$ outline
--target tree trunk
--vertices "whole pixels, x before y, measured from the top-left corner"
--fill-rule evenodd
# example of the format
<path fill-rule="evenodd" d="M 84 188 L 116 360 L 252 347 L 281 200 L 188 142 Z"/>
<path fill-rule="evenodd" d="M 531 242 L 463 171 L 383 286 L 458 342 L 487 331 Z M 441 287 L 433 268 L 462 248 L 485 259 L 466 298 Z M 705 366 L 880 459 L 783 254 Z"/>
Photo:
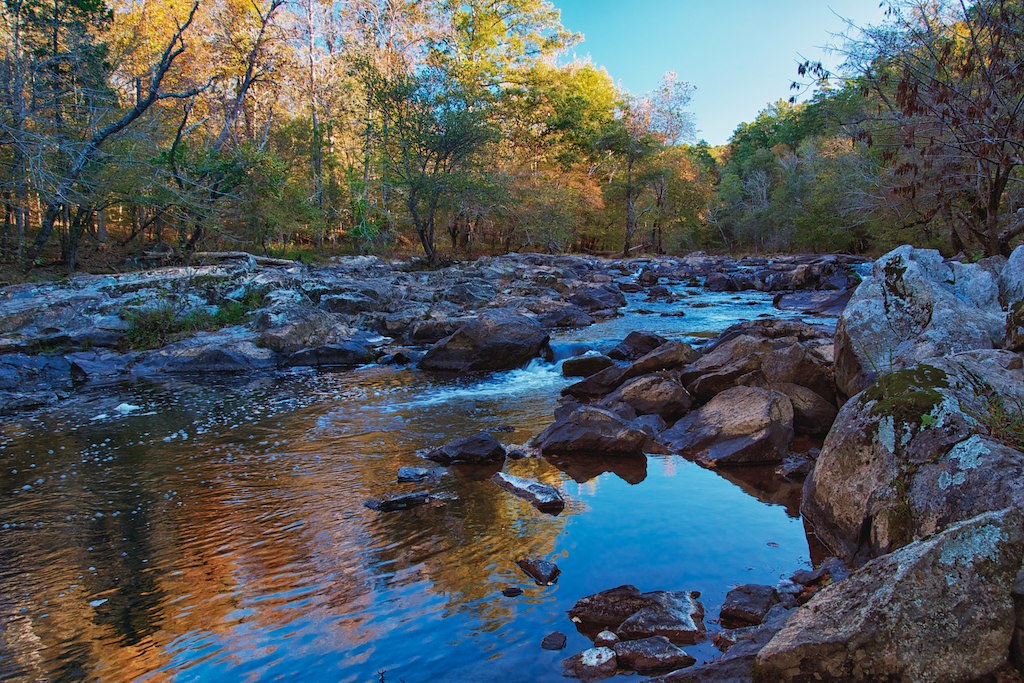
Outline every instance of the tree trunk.
<path fill-rule="evenodd" d="M 633 174 L 634 160 L 631 156 L 627 162 L 626 201 L 626 228 L 623 252 L 623 257 L 628 257 L 630 253 L 631 245 L 636 226 L 634 186 L 633 181 Z"/>

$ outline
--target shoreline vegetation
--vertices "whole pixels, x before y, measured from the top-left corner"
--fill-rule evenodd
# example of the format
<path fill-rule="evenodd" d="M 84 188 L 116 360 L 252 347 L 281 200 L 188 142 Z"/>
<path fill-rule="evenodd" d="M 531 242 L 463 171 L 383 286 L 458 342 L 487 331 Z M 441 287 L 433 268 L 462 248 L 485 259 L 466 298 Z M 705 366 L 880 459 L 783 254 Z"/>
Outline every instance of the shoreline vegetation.
<path fill-rule="evenodd" d="M 840 74 L 811 63 L 800 64 L 795 85 L 806 101 L 770 103 L 753 122 L 739 124 L 728 144 L 714 148 L 696 138 L 688 106 L 694 87 L 672 72 L 649 94 L 625 93 L 601 65 L 564 59 L 580 37 L 562 24 L 556 6 L 542 0 L 399 3 L 359 0 L 341 6 L 270 0 L 243 7 L 221 2 L 188 5 L 61 0 L 54 4 L 23 2 L 3 7 L 0 114 L 4 139 L 0 152 L 0 257 L 7 282 L 77 270 L 122 270 L 126 256 L 138 263 L 189 262 L 198 251 L 237 250 L 292 259 L 319 259 L 321 254 L 422 255 L 428 264 L 512 251 L 574 252 L 632 256 L 708 250 L 724 253 L 837 252 L 877 255 L 905 242 L 975 259 L 1009 252 L 1024 229 L 1021 174 L 1024 116 L 1019 55 L 1024 49 L 1024 11 L 1015 0 L 891 2 L 881 26 L 851 27 L 834 48 L 846 59 Z"/>

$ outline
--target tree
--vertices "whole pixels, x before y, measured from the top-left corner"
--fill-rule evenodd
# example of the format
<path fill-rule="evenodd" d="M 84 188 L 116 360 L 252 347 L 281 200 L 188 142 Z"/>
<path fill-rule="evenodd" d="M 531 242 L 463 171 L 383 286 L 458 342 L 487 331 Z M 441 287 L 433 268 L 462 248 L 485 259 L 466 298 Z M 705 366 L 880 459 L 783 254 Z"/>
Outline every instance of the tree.
<path fill-rule="evenodd" d="M 95 132 L 69 154 L 71 162 L 45 200 L 45 208 L 38 235 L 26 257 L 26 265 L 30 267 L 33 261 L 48 241 L 59 213 L 68 206 L 69 198 L 86 170 L 96 162 L 101 148 L 107 140 L 126 129 L 146 113 L 152 105 L 161 100 L 190 98 L 198 94 L 199 88 L 182 91 L 165 92 L 161 87 L 164 79 L 176 60 L 187 49 L 183 36 L 194 19 L 198 6 L 196 1 L 184 22 L 180 24 L 164 50 L 158 62 L 153 65 L 149 83 L 144 93 L 132 106 L 112 120 L 97 117 L 92 125 L 96 127 Z M 77 221 L 75 228 L 79 235 L 84 225 L 84 218 Z M 110 112 L 101 112 L 109 116 Z M 73 262 L 68 266 L 74 268 Z"/>
<path fill-rule="evenodd" d="M 417 74 L 403 75 L 390 80 L 389 87 L 377 89 L 377 104 L 391 122 L 393 139 L 385 151 L 385 162 L 405 192 L 405 204 L 417 235 L 429 263 L 433 265 L 439 261 L 435 243 L 437 213 L 443 198 L 472 180 L 469 165 L 470 160 L 493 135 L 486 117 L 486 110 L 478 106 L 445 71 L 434 69 L 426 69 Z"/>
<path fill-rule="evenodd" d="M 888 5 L 886 24 L 862 30 L 859 36 L 848 39 L 848 67 L 864 89 L 880 101 L 884 121 L 896 127 L 900 134 L 886 156 L 897 163 L 893 192 L 912 200 L 927 194 L 930 200 L 917 208 L 921 222 L 946 218 L 951 226 L 950 238 L 955 250 L 970 242 L 978 245 L 988 254 L 1008 254 L 1012 243 L 1024 230 L 1024 215 L 1007 211 L 1005 199 L 1009 185 L 1021 182 L 1019 170 L 1024 161 L 1024 8 L 1019 0 L 981 0 L 970 4 L 963 0 L 898 0 Z M 823 75 L 821 65 L 809 65 L 811 70 Z M 869 140 L 870 129 L 861 132 Z"/>

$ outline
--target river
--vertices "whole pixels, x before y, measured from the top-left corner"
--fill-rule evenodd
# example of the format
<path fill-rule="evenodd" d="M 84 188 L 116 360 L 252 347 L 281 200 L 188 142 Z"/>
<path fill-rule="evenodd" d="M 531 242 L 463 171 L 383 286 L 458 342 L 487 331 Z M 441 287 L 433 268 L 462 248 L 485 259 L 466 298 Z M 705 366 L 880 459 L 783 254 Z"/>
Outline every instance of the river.
<path fill-rule="evenodd" d="M 557 485 L 569 502 L 560 516 L 546 515 L 495 487 L 482 472 L 455 472 L 438 486 L 458 499 L 401 512 L 381 513 L 364 508 L 366 498 L 418 488 L 395 480 L 400 465 L 429 466 L 416 451 L 487 429 L 505 444 L 524 443 L 549 423 L 563 380 L 558 363 L 537 362 L 521 370 L 453 379 L 386 365 L 334 372 L 286 371 L 246 378 L 126 384 L 82 391 L 49 410 L 0 419 L 0 680 L 209 681 L 269 680 L 338 681 L 561 681 L 560 659 L 590 646 L 565 614 L 580 597 L 628 582 L 644 590 L 700 590 L 710 631 L 729 587 L 745 583 L 773 583 L 810 564 L 809 547 L 798 513 L 799 489 L 749 469 L 732 481 L 676 456 L 650 455 L 644 459 L 550 463 L 542 458 L 509 462 L 507 471 Z M 698 344 L 734 322 L 778 314 L 766 293 L 716 294 L 677 285 L 678 303 L 649 303 L 632 293 L 622 316 L 590 327 L 556 334 L 552 343 L 560 359 L 587 347 L 605 348 L 637 328 Z M 556 586 L 536 587 L 514 563 L 525 556 L 551 559 L 563 570 Z M 542 637 L 556 629 L 569 635 L 566 651 L 541 650 Z M 686 649 L 701 661 L 716 655 L 709 641 Z M 518 598 L 501 595 L 511 585 L 525 590 Z"/>

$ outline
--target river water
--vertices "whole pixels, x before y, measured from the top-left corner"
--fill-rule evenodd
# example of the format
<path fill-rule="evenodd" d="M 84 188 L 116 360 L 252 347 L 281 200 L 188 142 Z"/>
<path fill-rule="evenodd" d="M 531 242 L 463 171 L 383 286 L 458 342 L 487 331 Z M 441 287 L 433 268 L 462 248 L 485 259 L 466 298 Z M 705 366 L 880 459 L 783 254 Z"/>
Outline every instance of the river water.
<path fill-rule="evenodd" d="M 507 471 L 557 485 L 569 501 L 562 515 L 545 515 L 486 480 L 490 472 L 457 472 L 438 486 L 458 499 L 396 513 L 373 512 L 362 505 L 370 497 L 418 488 L 395 480 L 400 465 L 429 466 L 416 451 L 488 429 L 506 444 L 524 443 L 548 424 L 563 380 L 558 365 L 536 362 L 523 370 L 452 379 L 408 369 L 374 366 L 338 372 L 290 371 L 252 378 L 127 384 L 84 392 L 45 412 L 0 419 L 0 680 L 209 681 L 277 680 L 330 681 L 561 681 L 560 659 L 590 646 L 565 614 L 584 595 L 630 582 L 643 590 L 700 590 L 710 631 L 728 588 L 741 583 L 774 583 L 809 563 L 809 547 L 798 513 L 799 487 L 782 485 L 759 470 L 743 470 L 730 480 L 675 456 L 653 455 L 634 460 L 556 462 L 533 458 L 508 463 Z M 587 348 L 604 348 L 638 328 L 697 343 L 734 322 L 777 313 L 764 293 L 716 294 L 679 286 L 680 304 L 649 303 L 632 294 L 622 317 L 554 336 L 558 357 Z M 563 570 L 556 586 L 536 587 L 514 564 L 524 557 L 550 558 Z M 569 635 L 566 651 L 541 650 L 541 638 L 555 629 Z M 701 660 L 716 655 L 709 642 L 686 649 Z M 503 597 L 501 590 L 514 585 L 524 590 L 519 597 Z"/>

